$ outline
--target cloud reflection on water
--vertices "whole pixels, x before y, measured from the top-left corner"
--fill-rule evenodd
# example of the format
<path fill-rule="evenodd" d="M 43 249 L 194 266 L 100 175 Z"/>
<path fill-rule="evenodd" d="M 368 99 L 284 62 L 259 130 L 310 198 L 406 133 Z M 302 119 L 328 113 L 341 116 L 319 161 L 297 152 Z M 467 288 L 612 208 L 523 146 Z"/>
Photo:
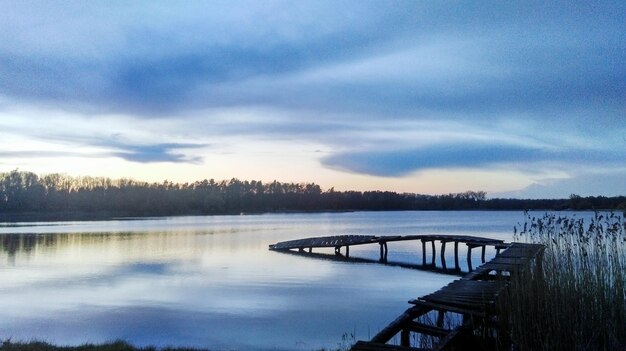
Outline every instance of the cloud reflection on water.
<path fill-rule="evenodd" d="M 66 344 L 103 341 L 120 338 L 139 344 L 187 345 L 215 348 L 258 349 L 311 349 L 334 346 L 343 333 L 356 329 L 360 338 L 377 331 L 407 307 L 406 300 L 431 292 L 448 283 L 454 277 L 387 266 L 311 259 L 268 251 L 268 243 L 318 235 L 357 234 L 394 235 L 439 232 L 506 236 L 511 226 L 522 214 L 515 213 L 484 214 L 478 213 L 443 213 L 396 212 L 392 213 L 356 213 L 191 217 L 142 220 L 65 223 L 54 228 L 53 234 L 49 225 L 0 228 L 0 278 L 3 282 L 0 292 L 0 337 L 29 340 L 34 337 Z M 417 243 L 394 243 L 390 248 L 390 258 L 418 261 Z M 378 246 L 354 247 L 351 253 L 363 257 L 377 257 Z"/>

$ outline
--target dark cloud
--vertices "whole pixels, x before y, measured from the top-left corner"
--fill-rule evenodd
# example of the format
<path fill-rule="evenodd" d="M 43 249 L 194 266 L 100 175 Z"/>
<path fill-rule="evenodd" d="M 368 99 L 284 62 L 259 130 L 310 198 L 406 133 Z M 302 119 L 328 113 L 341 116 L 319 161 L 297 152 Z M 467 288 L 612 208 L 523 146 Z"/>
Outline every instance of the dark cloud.
<path fill-rule="evenodd" d="M 95 57 L 74 52 L 50 54 L 36 48 L 38 38 L 29 37 L 30 42 L 21 43 L 34 50 L 25 54 L 16 48 L 0 49 L 0 86 L 6 96 L 33 101 L 52 102 L 73 109 L 91 108 L 96 111 L 111 111 L 149 116 L 188 109 L 222 105 L 222 101 L 211 99 L 211 91 L 223 84 L 242 81 L 256 76 L 279 76 L 308 68 L 348 59 L 370 51 L 388 39 L 402 26 L 409 14 L 385 9 L 373 20 L 353 21 L 356 26 L 339 26 L 331 23 L 330 30 L 313 30 L 293 38 L 268 33 L 260 37 L 253 27 L 243 31 L 243 36 L 259 38 L 255 43 L 244 37 L 238 37 L 227 40 L 206 32 L 208 26 L 196 24 L 179 32 L 177 28 L 161 27 L 155 14 L 154 22 L 144 28 L 138 29 L 128 23 L 121 23 L 123 34 L 129 43 L 121 48 L 122 52 L 105 48 L 103 54 Z M 375 31 L 363 24 L 384 25 L 384 18 L 391 14 L 401 22 L 394 28 L 382 27 Z M 216 25 L 227 39 L 229 31 L 238 31 L 240 26 L 245 28 L 247 24 L 234 22 Z M 226 11 L 241 12 L 242 19 L 256 14 L 236 5 Z M 208 37 L 192 46 L 186 45 L 185 41 L 204 36 Z M 275 30 L 291 31 L 290 24 L 285 24 Z M 239 103 L 251 102 L 242 92 Z M 91 49 L 91 43 L 77 43 L 86 46 L 77 50 Z M 100 17 L 101 24 L 106 25 L 108 20 Z M 150 48 L 145 55 L 140 51 L 146 47 Z M 75 33 L 63 33 L 71 39 Z M 203 87 L 208 87 L 206 91 L 197 91 Z M 48 24 L 52 29 L 58 24 Z M 296 25 L 296 32 L 303 30 Z M 277 10 L 289 13 L 285 8 Z M 37 16 L 36 12 L 27 15 Z"/>
<path fill-rule="evenodd" d="M 335 154 L 323 158 L 322 162 L 325 166 L 355 173 L 392 177 L 405 175 L 412 172 L 434 169 L 481 168 L 506 165 L 510 168 L 518 168 L 522 170 L 530 164 L 544 161 L 571 163 L 585 166 L 611 163 L 626 159 L 626 152 L 618 151 L 613 153 L 584 150 L 554 150 L 511 145 L 458 143 L 437 145 L 405 150 L 391 150 L 348 152 Z"/>
<path fill-rule="evenodd" d="M 120 149 L 120 151 L 111 152 L 111 154 L 129 161 L 144 163 L 162 162 L 185 163 L 199 163 L 202 159 L 199 157 L 192 157 L 190 158 L 184 154 L 175 152 L 175 150 L 184 149 L 204 147 L 206 145 L 173 143 L 146 145 L 131 145 L 116 143 L 109 143 L 110 146 Z"/>
<path fill-rule="evenodd" d="M 4 96 L 36 102 L 51 102 L 72 109 L 129 113 L 144 116 L 166 115 L 184 110 L 208 107 L 264 104 L 290 109 L 405 115 L 417 110 L 480 112 L 490 117 L 509 111 L 543 111 L 550 108 L 605 105 L 624 112 L 626 84 L 626 44 L 623 39 L 626 27 L 622 20 L 626 12 L 621 2 L 595 2 L 591 4 L 496 3 L 476 5 L 470 2 L 457 4 L 398 2 L 386 7 L 374 2 L 319 3 L 292 9 L 281 2 L 250 7 L 215 5 L 227 15 L 240 20 L 222 21 L 215 17 L 207 17 L 206 23 L 191 20 L 179 29 L 164 19 L 163 14 L 149 7 L 139 24 L 95 16 L 88 8 L 81 6 L 82 15 L 97 22 L 68 27 L 42 20 L 48 26 L 77 41 L 73 46 L 78 52 L 49 52 L 37 49 L 36 29 L 26 27 L 13 42 L 25 46 L 24 50 L 6 44 L 0 47 L 0 87 Z M 345 67 L 395 52 L 415 49 L 407 61 L 398 62 L 393 59 L 372 65 L 356 76 L 332 74 L 315 82 L 297 79 L 300 73 L 336 66 Z M 71 31 L 110 25 L 114 26 L 108 38 L 75 37 Z M 45 16 L 43 12 L 28 13 L 21 5 L 4 3 L 4 16 Z M 412 70 L 413 65 L 455 59 L 468 67 L 456 68 L 454 62 L 428 71 Z M 420 51 L 433 43 L 443 45 L 446 50 Z M 93 42 L 103 41 L 101 52 L 93 56 Z M 189 5 L 183 11 L 205 11 L 209 9 Z M 118 35 L 125 44 L 105 45 Z M 124 12 L 124 8 L 111 5 L 107 12 Z M 394 76 L 385 76 L 390 67 L 396 71 Z M 310 19 L 301 18 L 306 13 L 315 16 Z M 273 15 L 282 20 L 269 23 Z M 53 20 L 63 21 L 61 12 Z M 193 13 L 177 13 L 183 18 Z"/>

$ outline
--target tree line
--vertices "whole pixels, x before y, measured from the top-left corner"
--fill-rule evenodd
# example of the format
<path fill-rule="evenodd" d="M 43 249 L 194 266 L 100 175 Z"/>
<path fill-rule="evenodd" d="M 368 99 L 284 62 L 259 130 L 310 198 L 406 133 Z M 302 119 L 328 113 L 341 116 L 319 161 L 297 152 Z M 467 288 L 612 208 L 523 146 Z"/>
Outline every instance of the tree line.
<path fill-rule="evenodd" d="M 174 183 L 167 180 L 161 183 L 152 183 L 128 179 L 114 179 L 99 177 L 73 177 L 61 174 L 51 174 L 40 176 L 34 173 L 15 170 L 0 174 L 0 214 L 7 218 L 21 214 L 75 214 L 109 216 L 153 216 L 199 214 L 232 214 L 245 213 L 374 210 L 516 210 L 532 209 L 557 210 L 626 209 L 626 197 L 582 197 L 573 195 L 566 199 L 525 200 L 515 199 L 487 199 L 484 191 L 472 191 L 442 195 L 429 195 L 383 191 L 337 191 L 332 188 L 325 190 L 315 183 L 291 183 L 251 181 L 235 179 L 217 181 L 213 179 L 197 181 L 192 183 Z"/>

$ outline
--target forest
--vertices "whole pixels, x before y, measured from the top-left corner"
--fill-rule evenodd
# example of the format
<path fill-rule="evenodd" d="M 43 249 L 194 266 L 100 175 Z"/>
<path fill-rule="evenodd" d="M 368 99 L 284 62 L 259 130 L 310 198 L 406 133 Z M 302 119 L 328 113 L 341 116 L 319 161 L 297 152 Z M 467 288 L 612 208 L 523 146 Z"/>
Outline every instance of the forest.
<path fill-rule="evenodd" d="M 0 174 L 0 220 L 45 219 L 99 218 L 135 216 L 195 215 L 282 212 L 415 210 L 596 210 L 605 209 L 626 210 L 626 196 L 608 197 L 583 197 L 573 194 L 567 199 L 488 199 L 485 191 L 471 191 L 442 195 L 430 195 L 384 191 L 337 191 L 332 188 L 325 190 L 315 183 L 291 183 L 251 181 L 235 179 L 217 181 L 213 179 L 197 181 L 192 183 L 174 183 L 167 180 L 161 183 L 152 183 L 128 179 L 112 179 L 100 177 L 74 177 L 62 174 L 49 174 L 40 176 L 31 172 L 15 170 Z"/>

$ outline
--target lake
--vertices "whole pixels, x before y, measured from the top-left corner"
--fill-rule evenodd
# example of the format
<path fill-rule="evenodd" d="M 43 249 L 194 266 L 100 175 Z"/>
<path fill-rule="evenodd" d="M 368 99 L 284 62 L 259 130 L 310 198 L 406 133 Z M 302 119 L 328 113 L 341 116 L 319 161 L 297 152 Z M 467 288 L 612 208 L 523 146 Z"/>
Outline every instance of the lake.
<path fill-rule="evenodd" d="M 474 235 L 511 241 L 514 225 L 524 220 L 523 212 L 373 212 L 174 217 L 99 221 L 16 223 L 0 223 L 0 338 L 16 341 L 40 340 L 63 345 L 74 345 L 89 342 L 97 343 L 122 339 L 139 346 L 188 346 L 222 350 L 314 350 L 324 347 L 337 347 L 344 334 L 355 334 L 357 339 L 368 339 L 409 307 L 407 301 L 438 289 L 453 280 L 454 276 L 378 264 L 345 262 L 292 255 L 268 250 L 268 244 L 305 237 L 348 234 L 386 235 L 437 234 Z M 417 242 L 389 243 L 389 261 L 421 264 L 421 245 Z M 378 259 L 379 245 L 351 247 L 350 256 Z M 332 249 L 316 251 L 332 254 Z M 489 249 L 488 258 L 496 254 Z"/>

